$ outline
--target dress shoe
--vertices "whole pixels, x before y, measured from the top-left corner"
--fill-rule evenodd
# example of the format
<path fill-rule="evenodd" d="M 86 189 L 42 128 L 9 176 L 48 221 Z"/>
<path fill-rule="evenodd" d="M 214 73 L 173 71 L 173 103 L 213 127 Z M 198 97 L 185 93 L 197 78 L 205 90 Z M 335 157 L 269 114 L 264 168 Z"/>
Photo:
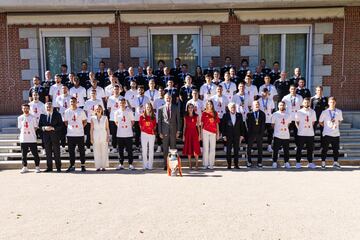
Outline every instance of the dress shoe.
<path fill-rule="evenodd" d="M 52 172 L 53 170 L 54 169 L 49 169 L 49 168 L 43 171 L 46 172 Z"/>
<path fill-rule="evenodd" d="M 81 166 L 81 172 L 86 172 L 86 170 L 85 166 Z"/>
<path fill-rule="evenodd" d="M 75 172 L 75 167 L 73 166 L 69 166 L 69 167 L 66 171 L 67 173 L 71 172 Z"/>

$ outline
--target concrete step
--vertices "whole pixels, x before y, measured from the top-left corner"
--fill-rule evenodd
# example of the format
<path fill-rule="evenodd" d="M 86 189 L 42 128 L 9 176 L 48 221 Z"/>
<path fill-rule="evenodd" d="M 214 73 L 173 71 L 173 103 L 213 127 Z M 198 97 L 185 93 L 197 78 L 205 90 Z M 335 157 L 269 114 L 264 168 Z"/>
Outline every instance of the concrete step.
<path fill-rule="evenodd" d="M 20 131 L 19 130 L 17 127 L 5 127 L 1 129 L 1 133 L 4 134 L 14 133 L 19 134 Z"/>

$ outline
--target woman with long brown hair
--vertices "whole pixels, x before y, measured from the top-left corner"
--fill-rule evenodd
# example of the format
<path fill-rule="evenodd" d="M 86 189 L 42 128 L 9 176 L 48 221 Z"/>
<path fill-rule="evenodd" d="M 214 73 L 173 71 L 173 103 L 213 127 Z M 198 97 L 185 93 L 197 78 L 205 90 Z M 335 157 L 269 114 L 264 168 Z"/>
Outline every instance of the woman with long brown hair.
<path fill-rule="evenodd" d="M 153 168 L 154 152 L 154 148 L 156 129 L 156 119 L 154 111 L 152 104 L 149 102 L 145 104 L 145 109 L 144 113 L 140 116 L 139 121 L 140 128 L 141 132 L 141 140 L 142 152 L 143 164 L 143 168 L 151 170 Z"/>

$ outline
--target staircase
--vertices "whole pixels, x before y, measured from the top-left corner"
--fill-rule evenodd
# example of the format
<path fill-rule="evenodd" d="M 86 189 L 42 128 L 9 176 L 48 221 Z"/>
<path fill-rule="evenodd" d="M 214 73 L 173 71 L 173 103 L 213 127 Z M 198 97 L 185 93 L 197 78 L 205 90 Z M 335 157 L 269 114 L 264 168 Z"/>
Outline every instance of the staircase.
<path fill-rule="evenodd" d="M 18 129 L 14 126 L 9 126 L 2 129 L 0 133 L 0 169 L 17 169 L 21 168 L 21 156 L 20 145 L 18 139 Z M 339 160 L 342 165 L 349 166 L 360 166 L 360 129 L 351 127 L 353 126 L 349 123 L 343 123 L 340 128 L 341 133 L 340 154 Z M 224 151 L 224 146 L 222 142 L 218 142 L 216 145 L 216 166 L 227 166 L 226 155 Z M 315 142 L 314 161 L 316 165 L 320 165 L 320 155 L 321 151 L 320 146 L 320 140 L 319 131 L 315 137 Z M 264 166 L 272 166 L 271 153 L 266 151 L 267 144 L 263 143 L 263 162 Z M 295 147 L 294 140 L 291 138 L 290 151 L 290 161 L 291 165 L 295 165 Z M 155 153 L 154 166 L 155 168 L 163 166 L 163 158 L 162 153 Z M 245 167 L 246 152 L 245 145 L 242 144 L 240 154 L 240 165 Z M 134 153 L 134 166 L 137 168 L 142 168 L 141 153 Z M 118 154 L 109 153 L 110 163 L 111 168 L 117 166 L 118 162 Z M 42 169 L 46 167 L 46 159 L 45 155 L 41 154 L 41 143 L 39 139 L 38 143 L 38 147 L 41 160 L 41 167 Z M 63 168 L 68 167 L 69 161 L 69 155 L 67 151 L 66 153 L 61 155 Z M 93 167 L 93 153 L 86 155 L 87 165 L 89 167 Z M 34 167 L 33 157 L 29 152 L 28 157 L 28 161 L 29 167 Z M 332 153 L 329 149 L 329 156 L 327 160 L 327 164 L 332 164 Z M 187 156 L 182 156 L 183 166 L 188 166 Z M 257 150 L 253 149 L 253 162 L 256 162 L 257 158 Z M 183 142 L 179 141 L 177 143 L 177 149 L 181 150 L 183 146 Z M 283 156 L 280 152 L 279 164 L 283 164 Z M 303 159 L 306 160 L 306 152 L 303 152 Z M 304 167 L 308 163 L 303 160 Z M 264 136 L 264 142 L 267 140 Z M 201 157 L 200 162 L 199 166 L 201 166 Z M 77 165 L 80 163 L 77 160 Z"/>

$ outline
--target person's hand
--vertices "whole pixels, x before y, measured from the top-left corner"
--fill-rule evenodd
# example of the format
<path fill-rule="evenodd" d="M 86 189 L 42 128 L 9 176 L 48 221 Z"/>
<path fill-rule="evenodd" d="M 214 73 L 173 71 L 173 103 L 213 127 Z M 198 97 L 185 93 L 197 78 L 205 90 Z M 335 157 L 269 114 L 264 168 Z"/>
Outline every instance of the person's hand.
<path fill-rule="evenodd" d="M 184 135 L 182 139 L 183 141 L 184 143 L 185 141 L 185 137 Z"/>
<path fill-rule="evenodd" d="M 160 133 L 159 135 L 162 140 L 164 137 L 164 135 Z"/>
<path fill-rule="evenodd" d="M 220 135 L 217 131 L 216 135 L 216 139 L 219 140 L 220 139 Z"/>
<path fill-rule="evenodd" d="M 52 129 L 52 127 L 50 126 L 46 126 L 45 129 L 45 131 L 51 131 Z"/>
<path fill-rule="evenodd" d="M 240 136 L 240 144 L 244 139 L 244 137 L 242 136 Z"/>
<path fill-rule="evenodd" d="M 179 130 L 178 132 L 177 130 L 176 137 L 177 138 L 179 138 L 180 134 Z"/>
<path fill-rule="evenodd" d="M 223 136 L 224 141 L 227 141 L 226 136 Z"/>
<path fill-rule="evenodd" d="M 91 138 L 91 144 L 94 144 L 94 138 Z"/>
<path fill-rule="evenodd" d="M 107 143 L 109 143 L 110 139 L 109 135 L 107 135 L 106 140 Z"/>

